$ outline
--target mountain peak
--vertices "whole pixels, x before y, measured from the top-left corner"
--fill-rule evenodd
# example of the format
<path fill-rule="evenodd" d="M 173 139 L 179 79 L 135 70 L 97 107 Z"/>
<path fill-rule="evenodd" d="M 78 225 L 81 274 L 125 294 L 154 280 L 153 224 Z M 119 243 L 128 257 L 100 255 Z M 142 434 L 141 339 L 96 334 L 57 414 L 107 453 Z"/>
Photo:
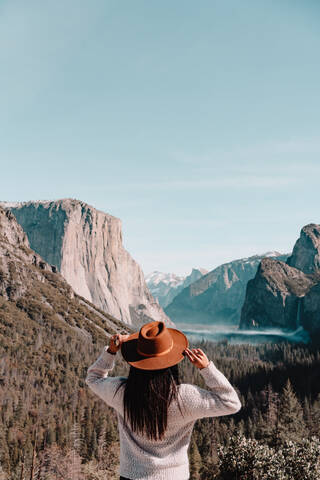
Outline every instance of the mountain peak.
<path fill-rule="evenodd" d="M 312 273 L 320 268 L 320 225 L 312 223 L 306 225 L 301 229 L 299 238 L 296 242 L 293 249 L 292 254 L 287 260 L 287 264 L 293 267 L 297 268 L 305 273 Z"/>
<path fill-rule="evenodd" d="M 194 272 L 199 272 L 203 275 L 206 275 L 204 274 L 208 273 L 208 270 L 204 268 L 198 267 L 193 267 L 192 270 L 191 275 Z"/>
<path fill-rule="evenodd" d="M 268 251 L 264 253 L 260 256 L 267 257 L 277 257 L 283 255 L 281 252 L 275 251 Z"/>

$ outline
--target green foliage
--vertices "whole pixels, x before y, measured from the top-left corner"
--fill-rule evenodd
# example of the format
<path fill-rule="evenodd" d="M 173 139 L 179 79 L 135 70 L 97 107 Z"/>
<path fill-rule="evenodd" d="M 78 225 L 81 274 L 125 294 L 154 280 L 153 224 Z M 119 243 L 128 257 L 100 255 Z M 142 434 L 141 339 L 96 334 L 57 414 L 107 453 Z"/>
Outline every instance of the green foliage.
<path fill-rule="evenodd" d="M 30 288 L 16 301 L 8 301 L 0 297 L 0 435 L 0 464 L 10 480 L 19 480 L 22 468 L 29 479 L 32 458 L 33 432 L 37 427 L 37 476 L 35 480 L 68 479 L 73 470 L 86 479 L 116 478 L 119 458 L 119 443 L 116 415 L 83 384 L 87 369 L 97 357 L 106 341 L 105 335 L 96 325 L 104 330 L 116 331 L 117 325 L 112 328 L 105 324 L 103 314 L 78 298 L 71 298 L 68 288 L 58 275 L 45 272 L 49 280 L 42 282 L 34 279 Z M 207 480 L 233 478 L 232 467 L 243 480 L 254 479 L 258 468 L 272 479 L 271 464 L 281 465 L 284 478 L 314 479 L 305 463 L 295 460 L 295 452 L 300 458 L 304 455 L 317 473 L 320 408 L 320 355 L 317 348 L 300 345 L 233 345 L 202 342 L 201 347 L 238 390 L 244 407 L 235 415 L 198 421 L 195 426 L 189 453 L 192 480 Z M 185 359 L 180 365 L 183 381 L 205 386 L 201 374 Z M 119 355 L 113 375 L 126 375 L 128 367 Z M 234 467 L 231 458 L 238 458 Z M 241 456 L 233 457 L 235 451 Z"/>
<path fill-rule="evenodd" d="M 214 478 L 218 480 L 301 480 L 316 480 L 320 478 L 320 442 L 318 438 L 304 439 L 299 443 L 285 440 L 281 448 L 275 449 L 253 439 L 247 439 L 242 436 L 234 436 L 228 446 L 221 446 L 219 449 L 219 471 Z"/>
<path fill-rule="evenodd" d="M 303 416 L 303 409 L 291 387 L 290 379 L 288 380 L 284 388 L 280 398 L 280 403 L 276 428 L 275 429 L 275 445 L 282 445 L 286 440 L 298 441 L 307 434 L 305 422 Z"/>
<path fill-rule="evenodd" d="M 283 469 L 287 479 L 319 480 L 320 476 L 320 442 L 319 438 L 313 437 L 310 439 L 303 439 L 303 441 L 299 443 L 290 441 L 285 441 L 284 445 L 281 450 L 284 460 L 284 464 Z"/>
<path fill-rule="evenodd" d="M 39 260 L 31 250 L 23 245 L 16 248 L 0 235 L 1 258 L 0 265 L 0 479 L 21 480 L 83 480 L 118 479 L 119 442 L 116 414 L 86 387 L 84 381 L 87 369 L 98 356 L 106 342 L 107 334 L 130 330 L 117 320 L 75 294 L 61 275 L 50 272 L 45 264 L 38 268 Z M 277 345 L 229 345 L 225 342 L 214 344 L 205 341 L 199 345 L 238 390 L 243 407 L 236 415 L 198 421 L 195 426 L 189 451 L 191 480 L 315 480 L 320 478 L 319 464 L 320 408 L 320 360 L 319 345 L 314 341 L 311 346 L 283 344 Z M 185 360 L 180 365 L 183 381 L 205 387 L 203 379 L 190 363 Z M 127 375 L 128 367 L 119 355 L 113 375 Z"/>

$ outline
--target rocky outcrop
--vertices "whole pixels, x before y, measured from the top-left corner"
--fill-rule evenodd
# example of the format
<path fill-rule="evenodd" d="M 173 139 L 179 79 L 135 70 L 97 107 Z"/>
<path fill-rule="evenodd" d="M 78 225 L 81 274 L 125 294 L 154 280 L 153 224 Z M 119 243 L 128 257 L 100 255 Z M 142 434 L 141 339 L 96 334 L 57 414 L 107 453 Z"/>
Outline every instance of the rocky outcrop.
<path fill-rule="evenodd" d="M 5 211 L 0 206 L 0 296 L 8 300 L 16 300 L 22 296 L 27 290 L 30 279 L 34 278 L 40 281 L 42 280 L 42 276 L 40 272 L 36 267 L 43 271 L 48 271 L 52 272 L 53 268 L 48 264 L 38 255 L 30 249 L 27 236 L 10 211 Z"/>
<path fill-rule="evenodd" d="M 314 224 L 308 224 L 301 229 L 300 236 L 296 242 L 291 256 L 289 256 L 286 263 L 269 260 L 263 260 L 254 279 L 248 282 L 245 300 L 241 314 L 240 328 L 279 327 L 293 330 L 299 327 L 304 329 L 313 336 L 320 333 L 320 225 Z"/>
<path fill-rule="evenodd" d="M 286 260 L 287 255 L 283 255 L 278 252 L 267 252 L 267 253 L 237 260 L 221 265 L 205 275 L 185 289 L 180 294 L 176 296 L 172 302 L 165 310 L 172 320 L 179 323 L 218 323 L 223 324 L 228 323 L 235 324 L 239 324 L 240 314 L 241 308 L 244 301 L 247 282 L 255 276 L 258 265 L 264 256 Z"/>
<path fill-rule="evenodd" d="M 288 265 L 297 268 L 305 273 L 310 274 L 316 271 L 320 268 L 320 225 L 314 224 L 308 224 L 301 229 L 300 236 L 296 242 L 291 256 L 287 260 Z"/>
<path fill-rule="evenodd" d="M 21 227 L 16 221 L 15 217 L 10 211 L 6 211 L 0 207 L 0 236 L 2 243 L 6 243 L 10 245 L 15 245 L 21 247 L 23 246 L 27 248 L 29 247 L 28 239 L 26 234 Z"/>
<path fill-rule="evenodd" d="M 176 296 L 184 289 L 207 273 L 209 272 L 202 268 L 193 268 L 190 274 L 186 277 L 180 276 L 170 273 L 164 273 L 155 271 L 146 276 L 146 283 L 152 294 L 158 301 L 160 305 L 164 308 L 169 305 Z"/>
<path fill-rule="evenodd" d="M 303 299 L 301 307 L 301 325 L 311 334 L 313 338 L 317 337 L 320 338 L 320 283 L 316 283 L 308 292 Z"/>
<path fill-rule="evenodd" d="M 83 202 L 70 199 L 65 199 L 53 202 L 31 202 L 11 205 L 3 204 L 5 208 L 10 208 L 28 237 L 31 248 L 50 264 L 55 265 L 76 293 L 111 315 L 128 324 L 139 325 L 151 320 L 162 320 L 169 324 L 171 323 L 157 302 L 153 298 L 146 285 L 142 270 L 123 247 L 122 242 L 121 221 L 117 218 L 97 210 Z"/>
<path fill-rule="evenodd" d="M 5 211 L 0 206 L 0 303 L 1 307 L 0 324 L 7 326 L 12 324 L 18 333 L 28 325 L 29 334 L 34 335 L 41 329 L 47 330 L 48 336 L 53 330 L 66 336 L 74 334 L 87 341 L 95 343 L 99 339 L 104 342 L 107 337 L 117 332 L 131 332 L 131 329 L 122 322 L 105 313 L 98 310 L 95 306 L 76 294 L 62 276 L 49 264 L 30 248 L 27 236 L 10 211 Z M 20 321 L 24 322 L 22 326 L 14 324 Z"/>
<path fill-rule="evenodd" d="M 302 271 L 288 265 L 285 262 L 264 257 L 261 261 L 254 279 L 250 280 L 247 285 L 245 300 L 241 312 L 240 328 L 245 329 L 256 328 L 277 327 L 296 330 L 301 324 L 301 299 L 315 283 L 317 279 L 310 275 L 306 275 Z"/>

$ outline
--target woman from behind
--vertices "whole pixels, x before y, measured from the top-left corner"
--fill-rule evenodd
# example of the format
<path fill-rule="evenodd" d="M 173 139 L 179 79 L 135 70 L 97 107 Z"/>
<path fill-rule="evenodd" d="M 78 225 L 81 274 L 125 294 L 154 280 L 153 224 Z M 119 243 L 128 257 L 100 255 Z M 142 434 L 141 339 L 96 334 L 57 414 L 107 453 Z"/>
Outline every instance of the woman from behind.
<path fill-rule="evenodd" d="M 120 441 L 120 480 L 189 480 L 188 448 L 194 424 L 198 418 L 220 416 L 235 413 L 242 407 L 237 394 L 226 378 L 207 357 L 201 349 L 189 349 L 187 337 L 178 330 L 166 327 L 163 322 L 151 322 L 141 327 L 140 331 L 129 336 L 117 335 L 111 337 L 109 347 L 105 347 L 99 358 L 88 370 L 86 381 L 88 387 L 117 412 Z M 191 384 L 181 384 L 179 376 L 178 363 L 186 357 L 199 371 L 210 391 Z M 131 365 L 128 377 L 110 377 L 109 373 L 113 368 L 115 355 L 120 348 L 124 359 Z"/>

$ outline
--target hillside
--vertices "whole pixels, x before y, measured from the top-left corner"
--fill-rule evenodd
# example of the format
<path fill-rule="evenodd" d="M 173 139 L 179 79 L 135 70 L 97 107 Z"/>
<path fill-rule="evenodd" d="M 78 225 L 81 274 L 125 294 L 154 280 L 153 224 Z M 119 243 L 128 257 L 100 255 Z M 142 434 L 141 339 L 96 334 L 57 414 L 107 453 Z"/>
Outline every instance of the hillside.
<path fill-rule="evenodd" d="M 87 388 L 84 381 L 88 367 L 98 356 L 109 335 L 117 331 L 128 331 L 124 324 L 105 314 L 76 294 L 56 270 L 30 249 L 27 237 L 10 212 L 0 209 L 0 480 L 118 480 L 119 442 L 116 414 Z M 239 474 L 238 466 L 244 478 L 255 478 L 251 472 L 258 468 L 269 468 L 276 461 L 277 473 L 292 472 L 290 480 L 316 480 L 320 470 L 318 450 L 320 433 L 318 420 L 320 413 L 319 380 L 319 352 L 317 346 L 270 345 L 252 346 L 248 345 L 236 346 L 203 342 L 200 346 L 239 391 L 243 407 L 236 415 L 212 419 L 205 418 L 196 423 L 189 452 L 191 480 L 223 480 Z M 202 376 L 185 358 L 179 365 L 182 381 L 204 386 Z M 118 354 L 114 375 L 127 375 L 128 367 Z M 241 463 L 234 465 L 233 458 L 241 458 Z M 276 480 L 277 476 L 269 476 L 266 480 Z M 297 450 L 300 456 L 297 463 Z"/>
<path fill-rule="evenodd" d="M 120 321 L 98 309 L 83 298 L 77 295 L 58 272 L 31 249 L 26 235 L 11 212 L 0 209 L 0 402 L 2 406 L 0 420 L 0 464 L 5 465 L 7 471 L 13 470 L 22 458 L 22 445 L 30 451 L 35 425 L 37 425 L 38 444 L 51 442 L 59 437 L 66 438 L 66 433 L 70 431 L 72 418 L 63 412 L 76 408 L 82 413 L 87 403 L 87 393 L 80 395 L 86 390 L 83 380 L 86 370 L 92 359 L 107 341 L 110 335 L 117 332 L 131 332 L 130 328 Z M 12 473 L 10 480 L 15 478 Z"/>

